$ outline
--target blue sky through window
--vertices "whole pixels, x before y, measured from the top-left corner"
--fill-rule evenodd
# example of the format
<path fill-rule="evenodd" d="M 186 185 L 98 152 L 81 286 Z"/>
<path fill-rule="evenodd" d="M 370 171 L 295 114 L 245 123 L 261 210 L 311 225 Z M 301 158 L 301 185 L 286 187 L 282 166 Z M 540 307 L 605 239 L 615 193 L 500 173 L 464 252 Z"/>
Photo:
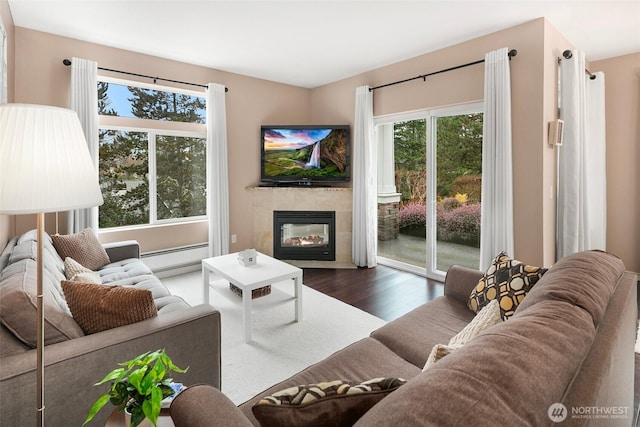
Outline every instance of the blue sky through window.
<path fill-rule="evenodd" d="M 122 85 L 113 83 L 108 83 L 107 96 L 110 102 L 107 109 L 113 109 L 119 117 L 125 117 L 136 118 L 132 113 L 131 102 L 128 100 L 133 96 L 126 85 Z M 197 113 L 202 119 L 204 124 L 206 117 L 206 113 L 205 109 L 198 109 Z M 192 98 L 200 98 L 203 104 L 205 103 L 204 97 L 198 97 L 191 95 Z"/>

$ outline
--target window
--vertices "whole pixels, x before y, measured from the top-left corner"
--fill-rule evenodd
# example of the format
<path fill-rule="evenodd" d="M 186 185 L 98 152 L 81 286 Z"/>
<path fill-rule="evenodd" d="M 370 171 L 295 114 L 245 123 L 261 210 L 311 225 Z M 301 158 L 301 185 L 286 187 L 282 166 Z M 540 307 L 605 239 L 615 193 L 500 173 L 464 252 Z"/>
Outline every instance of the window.
<path fill-rule="evenodd" d="M 378 177 L 379 187 L 379 211 L 378 262 L 442 280 L 447 269 L 454 264 L 475 268 L 479 268 L 480 216 L 480 200 L 482 165 L 482 103 L 418 112 L 376 119 L 379 151 Z"/>
<path fill-rule="evenodd" d="M 178 91 L 172 88 L 146 85 L 114 79 L 101 78 L 98 84 L 99 132 L 99 174 L 104 203 L 99 209 L 99 225 L 101 229 L 117 227 L 149 225 L 206 218 L 206 134 L 205 121 L 206 115 L 204 94 L 192 91 Z"/>

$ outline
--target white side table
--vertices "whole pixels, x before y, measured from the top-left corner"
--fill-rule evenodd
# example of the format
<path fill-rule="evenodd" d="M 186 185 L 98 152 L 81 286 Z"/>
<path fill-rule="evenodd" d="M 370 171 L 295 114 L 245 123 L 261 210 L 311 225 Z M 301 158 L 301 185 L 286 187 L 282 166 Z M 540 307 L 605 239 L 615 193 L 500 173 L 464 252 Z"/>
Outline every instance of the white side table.
<path fill-rule="evenodd" d="M 301 269 L 261 253 L 258 253 L 256 265 L 245 267 L 238 262 L 238 252 L 226 255 L 204 259 L 202 263 L 203 289 L 203 297 L 204 303 L 209 304 L 210 286 L 210 273 L 220 276 L 242 290 L 243 308 L 243 321 L 245 342 L 251 342 L 252 312 L 252 291 L 259 288 L 289 279 L 293 280 L 294 287 L 295 313 L 295 321 L 301 321 L 303 317 L 302 312 L 302 279 L 303 275 Z M 268 295 L 260 298 L 270 298 Z"/>

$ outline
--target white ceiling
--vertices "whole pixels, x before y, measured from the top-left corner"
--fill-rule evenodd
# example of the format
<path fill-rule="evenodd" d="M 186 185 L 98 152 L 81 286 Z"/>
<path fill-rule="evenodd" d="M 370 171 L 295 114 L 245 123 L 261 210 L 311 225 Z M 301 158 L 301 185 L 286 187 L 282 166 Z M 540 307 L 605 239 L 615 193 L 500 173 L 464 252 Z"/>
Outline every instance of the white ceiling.
<path fill-rule="evenodd" d="M 576 48 L 585 51 L 588 60 L 592 61 L 640 51 L 640 0 L 569 1 L 515 0 L 489 1 L 476 0 L 352 1 L 328 0 L 323 1 L 301 0 L 276 1 L 214 0 L 8 0 L 16 26 L 32 29 L 231 72 L 304 87 L 312 88 L 545 16 Z"/>

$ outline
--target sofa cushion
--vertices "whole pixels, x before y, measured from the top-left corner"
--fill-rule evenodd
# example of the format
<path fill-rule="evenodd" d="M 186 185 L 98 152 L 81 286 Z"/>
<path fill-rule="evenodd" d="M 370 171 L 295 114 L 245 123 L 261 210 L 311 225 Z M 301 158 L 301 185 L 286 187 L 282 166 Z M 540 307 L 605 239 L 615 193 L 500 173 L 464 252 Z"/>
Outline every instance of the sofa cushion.
<path fill-rule="evenodd" d="M 45 235 L 45 242 L 43 246 L 44 252 L 44 269 L 50 273 L 53 276 L 60 280 L 64 279 L 64 266 L 62 261 L 57 253 L 48 239 L 48 235 Z M 10 256 L 9 265 L 26 259 L 37 260 L 37 242 L 33 240 L 24 239 L 26 240 L 19 240 L 17 245 L 13 249 Z"/>
<path fill-rule="evenodd" d="M 464 346 L 441 360 L 425 372 L 414 378 L 368 411 L 355 425 L 370 426 L 450 425 L 454 416 L 456 426 L 481 426 L 516 425 L 529 426 L 550 425 L 547 410 L 552 403 L 562 401 L 568 385 L 581 366 L 595 336 L 595 329 L 587 312 L 569 304 L 556 301 L 544 301 L 534 307 L 486 330 Z"/>
<path fill-rule="evenodd" d="M 619 258 L 609 253 L 597 250 L 590 250 L 577 253 L 567 256 L 558 261 L 545 275 L 539 284 L 534 287 L 520 306 L 516 313 L 524 312 L 536 306 L 539 302 L 550 300 L 566 302 L 584 309 L 592 318 L 593 324 L 597 326 L 603 317 L 615 288 L 619 280 L 625 272 L 625 266 Z"/>
<path fill-rule="evenodd" d="M 473 319 L 470 323 L 463 328 L 459 333 L 452 337 L 448 344 L 436 344 L 432 349 L 424 366 L 423 371 L 427 369 L 442 358 L 463 346 L 482 332 L 492 326 L 502 322 L 499 306 L 497 300 L 492 300 L 489 304 L 482 309 Z"/>
<path fill-rule="evenodd" d="M 95 272 L 83 266 L 72 258 L 68 257 L 64 261 L 65 275 L 68 280 L 98 284 L 102 283 L 99 272 Z"/>
<path fill-rule="evenodd" d="M 4 270 L 0 282 L 0 318 L 4 326 L 13 332 L 16 337 L 31 347 L 36 347 L 37 339 L 37 304 L 36 291 L 37 283 L 36 262 L 31 259 L 25 259 L 7 266 Z M 66 304 L 50 276 L 45 272 L 43 279 L 43 300 L 45 327 L 44 332 L 45 345 L 51 344 L 83 336 L 82 330 L 67 311 Z"/>
<path fill-rule="evenodd" d="M 505 252 L 501 252 L 493 261 L 469 297 L 469 308 L 475 312 L 479 311 L 492 300 L 497 299 L 500 305 L 502 319 L 507 319 L 513 315 L 517 307 L 529 291 L 548 269 L 527 265 L 508 256 Z"/>
<path fill-rule="evenodd" d="M 352 426 L 364 413 L 390 393 L 407 382 L 403 379 L 395 378 L 378 378 L 358 383 L 338 380 L 291 387 L 262 398 L 251 409 L 261 425 L 289 427 L 294 426 L 328 425 L 337 426 Z"/>
<path fill-rule="evenodd" d="M 89 227 L 78 233 L 66 235 L 55 235 L 51 236 L 53 245 L 63 261 L 67 257 L 71 257 L 90 270 L 97 270 L 110 262 L 110 260 L 105 250 L 98 240 L 95 234 Z"/>
<path fill-rule="evenodd" d="M 63 281 L 62 286 L 73 317 L 83 330 L 86 335 L 134 323 L 157 316 L 157 310 L 150 291 L 137 289 L 129 287 L 102 285 L 69 281 Z"/>
<path fill-rule="evenodd" d="M 308 367 L 302 371 L 260 393 L 256 390 L 256 396 L 239 407 L 245 415 L 255 425 L 259 424 L 252 412 L 252 406 L 264 396 L 269 395 L 286 388 L 303 384 L 311 384 L 316 382 L 320 379 L 333 378 L 347 378 L 353 381 L 360 382 L 368 379 L 380 377 L 393 377 L 409 379 L 420 373 L 420 369 L 396 354 L 375 339 L 365 338 L 355 343 L 350 345 L 315 364 Z M 237 386 L 250 387 L 250 383 Z"/>
<path fill-rule="evenodd" d="M 439 297 L 427 304 L 422 305 L 392 322 L 388 323 L 372 333 L 371 336 L 382 343 L 391 350 L 420 369 L 424 367 L 430 350 L 434 345 L 447 342 L 467 325 L 474 318 L 475 313 L 469 310 L 464 303 L 449 297 Z"/>

